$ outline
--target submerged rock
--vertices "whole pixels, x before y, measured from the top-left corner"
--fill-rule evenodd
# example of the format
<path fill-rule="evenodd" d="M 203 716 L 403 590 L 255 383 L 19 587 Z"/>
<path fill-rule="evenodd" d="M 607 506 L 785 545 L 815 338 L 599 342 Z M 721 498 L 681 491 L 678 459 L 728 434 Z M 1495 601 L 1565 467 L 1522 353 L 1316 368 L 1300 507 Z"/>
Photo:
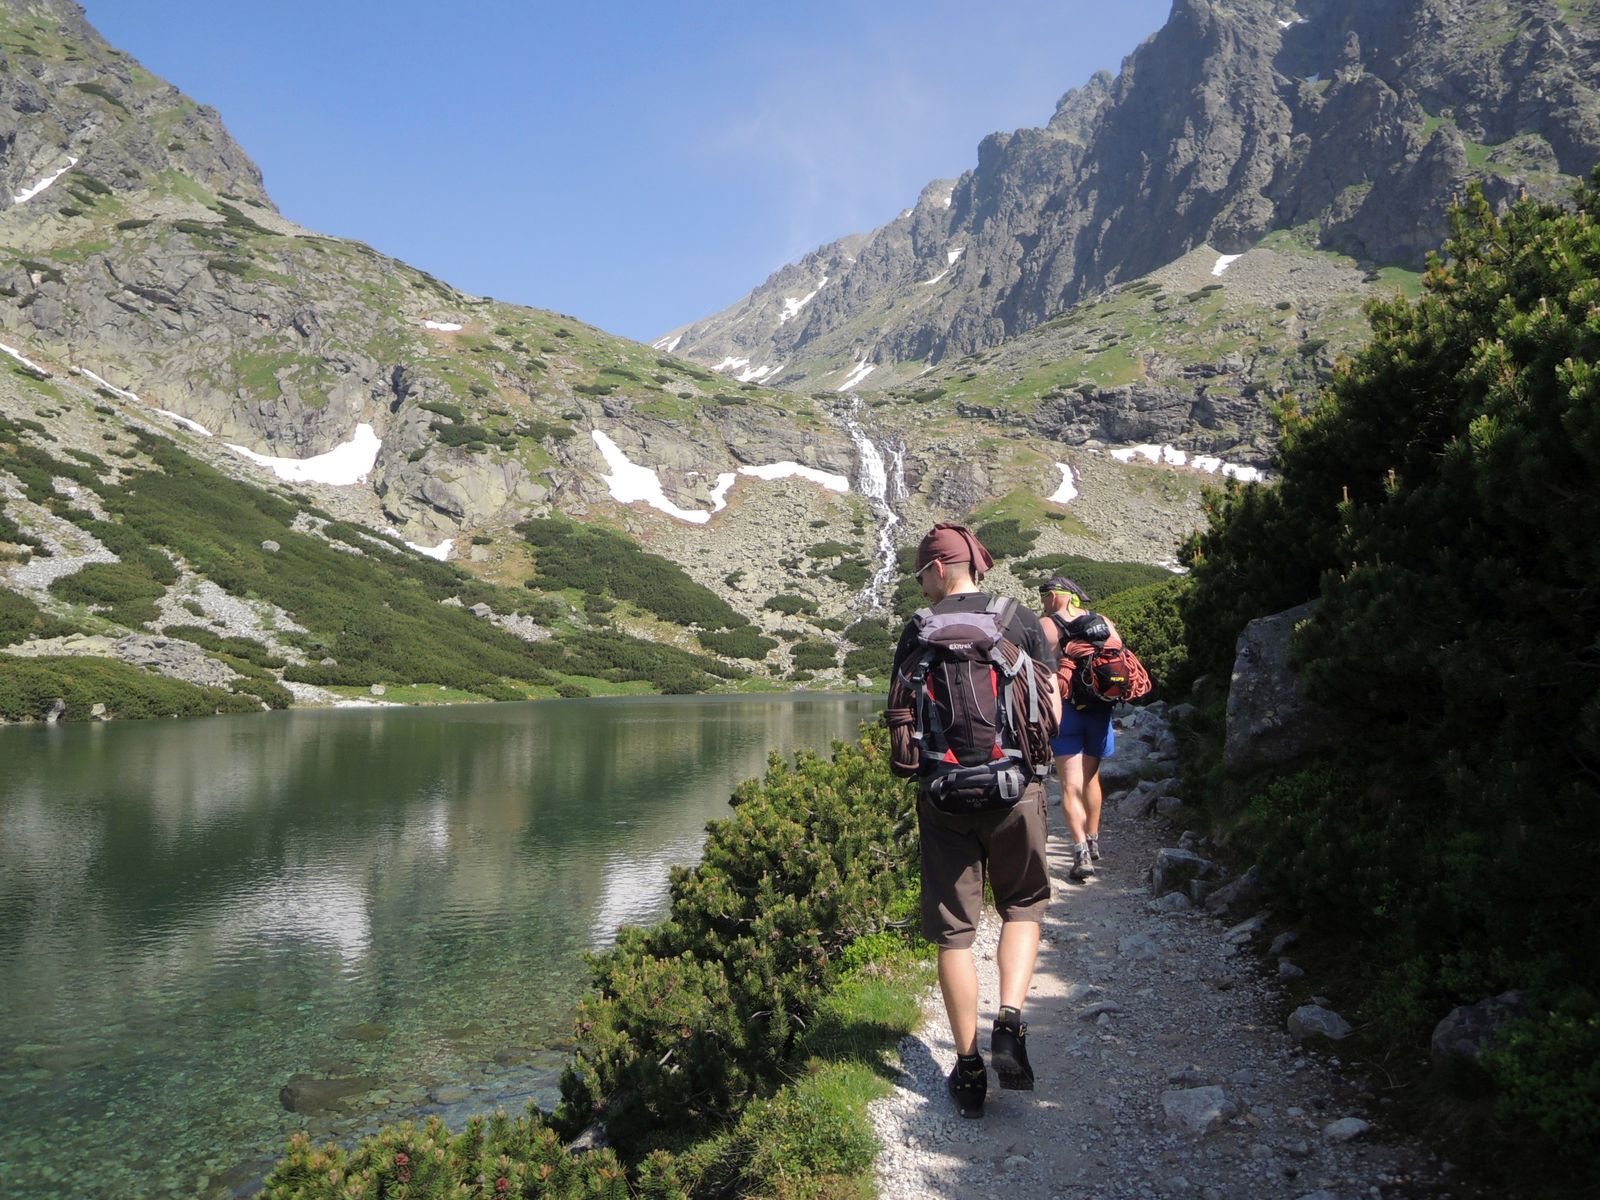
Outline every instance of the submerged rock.
<path fill-rule="evenodd" d="M 297 1073 L 279 1090 L 279 1101 L 286 1110 L 297 1113 L 313 1113 L 345 1107 L 352 1098 L 377 1089 L 381 1081 L 371 1077 L 354 1077 L 320 1078 Z"/>

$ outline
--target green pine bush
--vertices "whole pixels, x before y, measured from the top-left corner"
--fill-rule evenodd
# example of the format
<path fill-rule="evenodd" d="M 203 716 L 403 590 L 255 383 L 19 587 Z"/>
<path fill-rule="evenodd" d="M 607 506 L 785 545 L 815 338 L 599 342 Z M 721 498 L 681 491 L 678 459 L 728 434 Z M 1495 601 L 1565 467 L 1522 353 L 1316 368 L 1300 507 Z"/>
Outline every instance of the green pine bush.
<path fill-rule="evenodd" d="M 887 734 L 873 728 L 858 745 L 837 744 L 831 761 L 803 752 L 790 764 L 774 756 L 765 777 L 739 786 L 732 816 L 711 824 L 701 864 L 673 872 L 670 915 L 651 929 L 623 929 L 614 948 L 592 960 L 595 991 L 579 1008 L 577 1058 L 564 1079 L 561 1119 L 569 1133 L 599 1116 L 624 1154 L 641 1154 L 690 1130 L 724 1127 L 793 1066 L 811 1016 L 843 967 L 841 952 L 854 939 L 886 929 L 893 903 L 913 880 L 911 791 L 887 773 Z"/>
<path fill-rule="evenodd" d="M 1600 1018 L 1600 930 L 1592 887 L 1600 833 L 1600 542 L 1592 533 L 1600 489 L 1600 171 L 1568 208 L 1521 202 L 1497 216 L 1476 190 L 1453 216 L 1453 237 L 1429 264 L 1420 301 L 1384 300 L 1369 306 L 1373 343 L 1341 368 L 1315 403 L 1285 410 L 1278 487 L 1233 487 L 1209 497 L 1208 526 L 1184 548 L 1193 576 L 1180 601 L 1190 655 L 1200 670 L 1226 671 L 1245 621 L 1317 597 L 1321 603 L 1293 646 L 1307 689 L 1342 723 L 1348 752 L 1332 766 L 1224 795 L 1248 849 L 1331 937 L 1360 943 L 1365 1012 L 1375 1036 L 1416 1049 L 1451 1005 L 1520 987 L 1535 1013 L 1498 1053 L 1499 1140 L 1472 1140 L 1519 1150 L 1524 1168 L 1579 1171 L 1600 1149 L 1600 1106 L 1593 1104 L 1595 1024 Z"/>

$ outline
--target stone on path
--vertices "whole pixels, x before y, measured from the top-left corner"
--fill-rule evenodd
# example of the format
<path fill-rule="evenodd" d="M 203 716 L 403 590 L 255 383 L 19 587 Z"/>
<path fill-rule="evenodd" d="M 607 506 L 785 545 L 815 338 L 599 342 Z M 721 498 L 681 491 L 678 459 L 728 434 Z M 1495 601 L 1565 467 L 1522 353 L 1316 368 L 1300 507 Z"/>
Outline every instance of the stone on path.
<path fill-rule="evenodd" d="M 1211 861 L 1192 851 L 1170 847 L 1159 850 L 1149 876 L 1149 891 L 1154 898 L 1170 892 L 1185 889 L 1192 881 L 1209 879 L 1216 871 L 1216 866 Z"/>
<path fill-rule="evenodd" d="M 1361 1136 L 1369 1131 L 1371 1127 L 1369 1123 L 1359 1118 L 1345 1117 L 1330 1124 L 1323 1129 L 1324 1137 L 1330 1141 L 1340 1143 L 1349 1141 Z"/>
<path fill-rule="evenodd" d="M 1264 891 L 1259 867 L 1251 866 L 1245 873 L 1208 896 L 1205 903 L 1207 909 L 1220 915 L 1245 906 L 1260 899 Z"/>
<path fill-rule="evenodd" d="M 1161 957 L 1160 948 L 1148 934 L 1136 933 L 1123 938 L 1118 943 L 1118 951 L 1122 957 L 1135 961 L 1155 961 Z"/>
<path fill-rule="evenodd" d="M 1195 1136 L 1202 1136 L 1235 1111 L 1223 1088 L 1212 1085 L 1202 1087 L 1170 1090 L 1161 1093 L 1161 1104 L 1165 1123 Z"/>
<path fill-rule="evenodd" d="M 1267 912 L 1261 912 L 1231 928 L 1224 934 L 1223 941 L 1231 945 L 1243 945 L 1248 943 L 1266 924 L 1271 914 Z"/>
<path fill-rule="evenodd" d="M 1149 902 L 1146 907 L 1150 911 L 1164 914 L 1192 910 L 1194 905 L 1186 893 L 1174 891 L 1161 896 Z"/>
<path fill-rule="evenodd" d="M 1352 1032 L 1352 1026 L 1338 1013 L 1316 1004 L 1300 1006 L 1290 1014 L 1287 1024 L 1290 1033 L 1300 1039 L 1316 1036 L 1326 1037 L 1332 1040 L 1341 1040 Z"/>

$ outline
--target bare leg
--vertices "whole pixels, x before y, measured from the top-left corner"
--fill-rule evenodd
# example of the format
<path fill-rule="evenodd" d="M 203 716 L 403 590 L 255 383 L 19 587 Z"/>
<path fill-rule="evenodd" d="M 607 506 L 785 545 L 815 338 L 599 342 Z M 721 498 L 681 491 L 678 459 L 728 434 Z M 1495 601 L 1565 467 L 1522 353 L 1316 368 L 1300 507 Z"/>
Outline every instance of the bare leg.
<path fill-rule="evenodd" d="M 1086 815 L 1084 755 L 1077 754 L 1063 758 L 1057 757 L 1056 762 L 1061 779 L 1063 813 L 1071 841 L 1075 845 L 1081 845 L 1086 839 Z"/>
<path fill-rule="evenodd" d="M 1103 803 L 1102 787 L 1099 774 L 1100 758 L 1085 755 L 1082 760 L 1085 779 L 1084 797 L 1085 801 L 1085 835 L 1098 837 Z"/>
<path fill-rule="evenodd" d="M 954 949 L 944 948 L 938 952 L 938 977 L 957 1053 L 968 1056 L 977 1052 L 977 1028 L 978 982 L 974 959 L 970 948 Z"/>
<path fill-rule="evenodd" d="M 1024 1006 L 1030 987 L 1040 942 L 1041 925 L 1034 921 L 1008 921 L 1003 924 L 997 952 L 1000 986 L 1000 1004 L 1021 1010 Z"/>

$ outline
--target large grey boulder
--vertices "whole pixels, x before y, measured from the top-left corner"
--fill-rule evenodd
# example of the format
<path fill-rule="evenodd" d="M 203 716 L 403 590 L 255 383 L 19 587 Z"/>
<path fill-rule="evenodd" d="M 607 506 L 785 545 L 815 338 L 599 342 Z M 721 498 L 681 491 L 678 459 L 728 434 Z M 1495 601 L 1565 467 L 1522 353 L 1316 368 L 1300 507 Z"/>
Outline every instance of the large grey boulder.
<path fill-rule="evenodd" d="M 1190 882 L 1210 880 L 1217 872 L 1216 864 L 1200 855 L 1191 851 L 1168 847 L 1159 850 L 1149 875 L 1149 892 L 1155 898 L 1172 891 L 1187 890 Z"/>
<path fill-rule="evenodd" d="M 1264 893 L 1259 867 L 1253 866 L 1238 878 L 1223 886 L 1206 898 L 1205 906 L 1209 911 L 1222 915 L 1258 901 Z"/>
<path fill-rule="evenodd" d="M 1308 1004 L 1295 1009 L 1288 1018 L 1287 1027 L 1291 1035 L 1302 1040 L 1314 1037 L 1321 1037 L 1336 1041 L 1341 1040 L 1352 1032 L 1352 1026 L 1339 1014 L 1318 1004 Z"/>
<path fill-rule="evenodd" d="M 1159 780 L 1145 780 L 1138 783 L 1113 802 L 1115 810 L 1120 816 L 1134 818 L 1148 817 L 1154 812 L 1158 801 L 1175 793 L 1181 785 L 1180 779 L 1172 778 Z"/>
<path fill-rule="evenodd" d="M 1310 603 L 1250 622 L 1239 637 L 1228 699 L 1224 765 L 1230 773 L 1242 774 L 1291 765 L 1334 744 L 1337 730 L 1331 713 L 1307 700 L 1298 677 L 1288 663 L 1290 640 L 1296 627 L 1312 615 L 1314 605 Z"/>
<path fill-rule="evenodd" d="M 1508 1021 L 1528 1014 L 1524 995 L 1518 991 L 1508 991 L 1497 996 L 1483 999 L 1473 1004 L 1455 1007 L 1435 1028 L 1430 1041 L 1430 1057 L 1434 1066 L 1442 1068 L 1456 1062 L 1479 1063 L 1485 1050 L 1491 1045 Z"/>

